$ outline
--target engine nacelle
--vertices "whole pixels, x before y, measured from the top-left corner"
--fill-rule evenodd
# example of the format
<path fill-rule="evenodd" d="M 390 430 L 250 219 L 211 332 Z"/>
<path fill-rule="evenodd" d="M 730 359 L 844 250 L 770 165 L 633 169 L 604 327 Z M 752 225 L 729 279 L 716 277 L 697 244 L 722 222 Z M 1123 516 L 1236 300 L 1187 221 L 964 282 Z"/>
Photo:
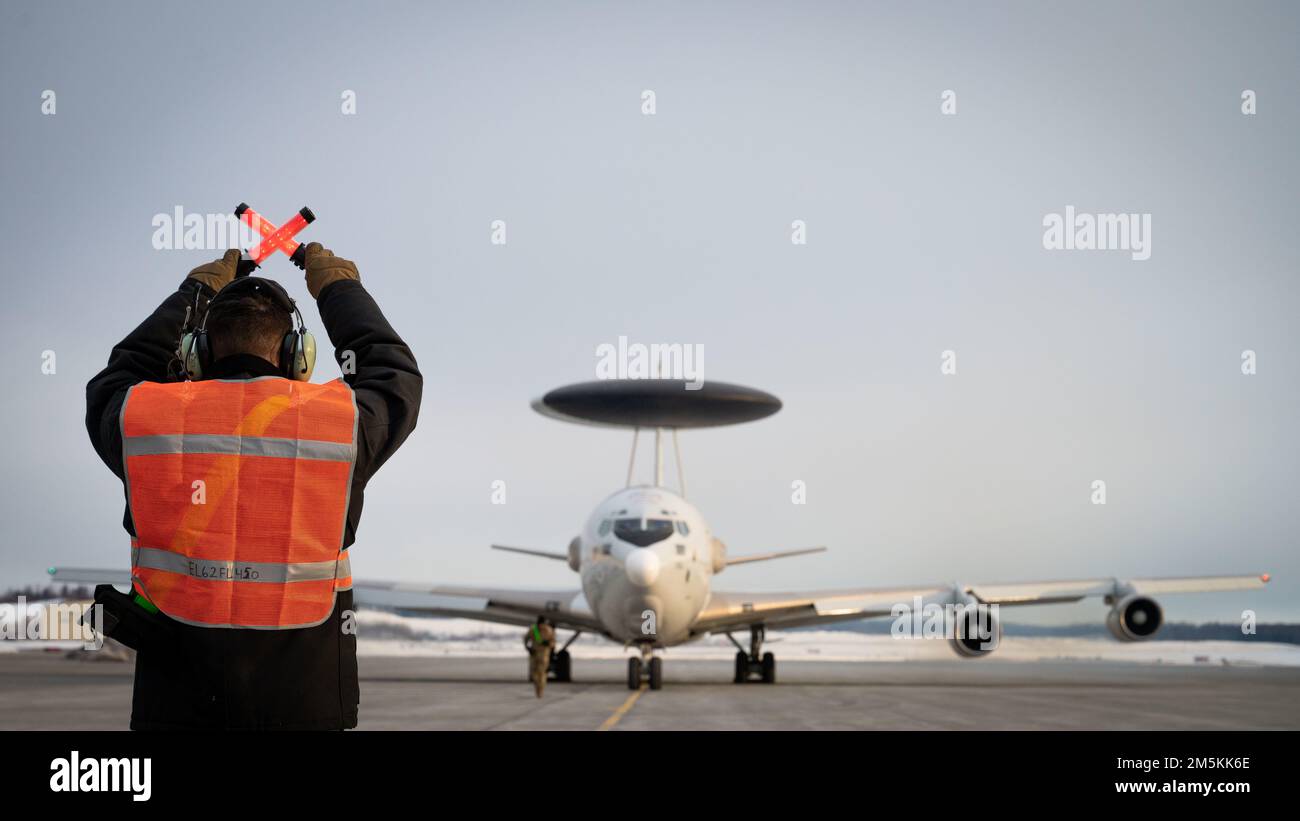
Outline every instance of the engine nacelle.
<path fill-rule="evenodd" d="M 712 571 L 713 575 L 719 573 L 726 567 L 726 546 L 722 541 L 714 537 L 712 541 L 711 555 Z"/>
<path fill-rule="evenodd" d="M 575 536 L 568 545 L 568 557 L 567 561 L 569 568 L 575 572 L 580 572 L 581 568 L 581 550 L 582 544 L 580 536 Z"/>
<path fill-rule="evenodd" d="M 1159 629 L 1164 621 L 1161 608 L 1153 599 L 1138 595 L 1130 595 L 1113 606 L 1106 619 L 1106 627 L 1116 639 L 1123 642 L 1141 641 L 1151 638 Z"/>
<path fill-rule="evenodd" d="M 999 646 L 1002 632 L 1000 623 L 990 606 L 981 604 L 963 606 L 955 611 L 955 623 L 954 635 L 950 642 L 953 649 L 959 656 L 966 658 L 980 657 L 989 654 Z"/>

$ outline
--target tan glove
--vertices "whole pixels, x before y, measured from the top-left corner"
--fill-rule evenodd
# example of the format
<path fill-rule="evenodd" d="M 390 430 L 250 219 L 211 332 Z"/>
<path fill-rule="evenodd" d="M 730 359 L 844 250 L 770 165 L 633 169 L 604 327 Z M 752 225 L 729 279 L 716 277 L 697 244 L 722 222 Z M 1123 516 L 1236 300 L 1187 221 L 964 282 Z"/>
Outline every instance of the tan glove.
<path fill-rule="evenodd" d="M 198 280 L 218 292 L 234 279 L 241 252 L 237 249 L 231 249 L 226 251 L 223 257 L 195 268 L 189 273 L 188 278 Z"/>
<path fill-rule="evenodd" d="M 347 279 L 359 281 L 359 274 L 353 262 L 336 256 L 328 249 L 323 248 L 319 242 L 312 242 L 306 246 L 304 263 L 305 277 L 309 291 L 313 298 L 318 298 L 325 287 L 337 281 Z"/>

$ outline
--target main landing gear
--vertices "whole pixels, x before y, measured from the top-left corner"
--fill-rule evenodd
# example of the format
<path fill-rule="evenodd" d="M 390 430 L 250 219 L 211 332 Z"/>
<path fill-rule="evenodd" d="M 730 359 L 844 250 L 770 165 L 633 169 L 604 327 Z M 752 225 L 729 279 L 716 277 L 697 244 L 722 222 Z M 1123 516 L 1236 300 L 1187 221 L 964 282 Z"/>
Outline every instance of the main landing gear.
<path fill-rule="evenodd" d="M 558 682 L 567 683 L 572 681 L 571 674 L 571 657 L 567 648 L 581 635 L 582 631 L 578 631 L 556 652 L 551 654 L 547 672 L 547 681 L 552 682 Z"/>
<path fill-rule="evenodd" d="M 636 690 L 640 688 L 643 680 L 648 681 L 650 690 L 661 690 L 663 681 L 662 666 L 662 658 L 653 655 L 653 645 L 643 643 L 640 647 L 642 658 L 632 657 L 628 659 L 627 676 L 627 684 L 629 689 Z"/>
<path fill-rule="evenodd" d="M 765 635 L 764 625 L 751 625 L 750 630 L 750 646 L 749 653 L 730 633 L 726 634 L 728 638 L 738 649 L 735 659 L 735 669 L 734 682 L 739 684 L 751 681 L 756 677 L 763 683 L 771 684 L 775 682 L 775 658 L 771 652 L 760 652 Z"/>
<path fill-rule="evenodd" d="M 548 681 L 555 682 L 571 682 L 571 658 L 568 650 L 562 650 L 552 655 L 548 668 Z"/>

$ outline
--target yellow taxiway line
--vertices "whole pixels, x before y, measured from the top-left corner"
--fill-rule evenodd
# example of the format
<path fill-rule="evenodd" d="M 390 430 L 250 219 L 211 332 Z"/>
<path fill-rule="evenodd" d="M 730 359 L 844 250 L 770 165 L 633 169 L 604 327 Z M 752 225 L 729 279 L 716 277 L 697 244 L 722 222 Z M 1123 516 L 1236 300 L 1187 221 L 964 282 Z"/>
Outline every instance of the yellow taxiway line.
<path fill-rule="evenodd" d="M 630 710 L 637 700 L 647 689 L 646 685 L 642 684 L 637 691 L 631 694 L 620 707 L 603 722 L 598 729 L 598 731 L 607 731 L 613 728 Z"/>

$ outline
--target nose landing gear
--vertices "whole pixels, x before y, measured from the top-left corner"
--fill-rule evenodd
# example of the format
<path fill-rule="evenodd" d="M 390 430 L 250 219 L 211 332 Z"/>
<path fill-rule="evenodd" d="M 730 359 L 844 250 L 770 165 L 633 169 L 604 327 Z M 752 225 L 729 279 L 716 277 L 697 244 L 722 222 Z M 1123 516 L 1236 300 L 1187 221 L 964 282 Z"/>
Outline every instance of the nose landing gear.
<path fill-rule="evenodd" d="M 661 690 L 663 681 L 662 666 L 662 658 L 653 655 L 653 646 L 648 644 L 641 644 L 642 658 L 632 657 L 628 659 L 627 676 L 627 684 L 629 689 L 634 690 L 639 689 L 643 681 L 648 681 L 650 690 Z"/>
<path fill-rule="evenodd" d="M 762 643 L 765 637 L 765 629 L 763 625 L 751 625 L 750 630 L 750 648 L 748 652 L 730 633 L 726 634 L 728 638 L 738 649 L 735 659 L 734 683 L 745 683 L 756 678 L 766 684 L 774 683 L 776 667 L 774 655 L 770 652 L 761 652 Z"/>

